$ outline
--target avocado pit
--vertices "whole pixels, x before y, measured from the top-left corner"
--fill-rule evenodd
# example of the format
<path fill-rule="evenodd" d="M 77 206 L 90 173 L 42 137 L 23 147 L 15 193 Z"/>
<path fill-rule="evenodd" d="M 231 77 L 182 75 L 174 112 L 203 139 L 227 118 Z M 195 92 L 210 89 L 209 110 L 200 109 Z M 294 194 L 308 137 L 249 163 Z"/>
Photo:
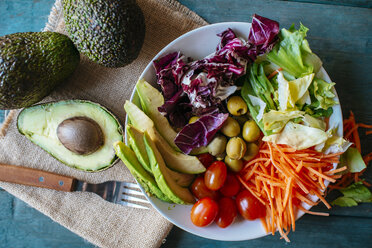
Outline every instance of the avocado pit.
<path fill-rule="evenodd" d="M 104 143 L 104 138 L 102 130 L 98 123 L 92 119 L 87 117 L 73 117 L 65 120 L 58 125 L 57 130 L 57 136 L 60 142 L 64 145 L 66 149 L 70 150 L 70 151 L 80 155 L 87 155 L 92 153 L 99 149 Z"/>

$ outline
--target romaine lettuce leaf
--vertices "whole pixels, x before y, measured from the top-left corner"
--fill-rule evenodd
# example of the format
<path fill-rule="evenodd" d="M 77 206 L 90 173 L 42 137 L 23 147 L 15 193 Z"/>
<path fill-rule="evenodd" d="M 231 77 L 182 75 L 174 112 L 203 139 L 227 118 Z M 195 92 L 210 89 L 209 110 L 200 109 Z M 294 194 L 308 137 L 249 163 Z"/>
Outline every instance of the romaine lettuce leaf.
<path fill-rule="evenodd" d="M 266 107 L 266 103 L 259 98 L 255 96 L 251 95 L 248 95 L 249 98 L 253 106 L 257 109 L 258 113 L 256 117 L 257 119 L 257 121 L 261 121 L 263 117 L 264 112 Z"/>
<path fill-rule="evenodd" d="M 282 29 L 279 34 L 279 38 L 280 42 L 276 45 L 274 47 L 271 52 L 267 55 L 267 59 L 271 62 L 277 65 L 297 78 L 313 73 L 315 68 L 319 68 L 319 60 L 313 57 L 305 58 L 313 53 L 312 52 L 306 39 L 305 39 L 308 29 L 304 25 L 300 24 L 300 28 L 296 30 L 293 25 L 288 29 Z"/>

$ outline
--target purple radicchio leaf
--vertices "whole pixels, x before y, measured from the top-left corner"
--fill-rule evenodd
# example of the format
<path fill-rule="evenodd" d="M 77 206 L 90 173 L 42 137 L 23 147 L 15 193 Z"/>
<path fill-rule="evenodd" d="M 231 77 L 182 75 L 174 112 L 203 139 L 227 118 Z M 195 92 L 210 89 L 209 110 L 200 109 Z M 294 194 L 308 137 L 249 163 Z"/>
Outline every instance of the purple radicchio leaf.
<path fill-rule="evenodd" d="M 256 56 L 270 51 L 275 44 L 277 40 L 277 35 L 279 32 L 279 23 L 275 21 L 255 14 L 252 18 L 252 24 L 250 32 L 248 36 L 248 43 L 252 44 L 251 50 L 251 54 L 256 54 Z"/>
<path fill-rule="evenodd" d="M 195 148 L 205 146 L 211 141 L 217 131 L 221 128 L 223 124 L 226 120 L 229 114 L 217 113 L 215 114 L 211 114 L 202 116 L 195 122 L 187 125 L 179 132 L 174 141 L 180 150 L 186 154 L 188 154 Z"/>

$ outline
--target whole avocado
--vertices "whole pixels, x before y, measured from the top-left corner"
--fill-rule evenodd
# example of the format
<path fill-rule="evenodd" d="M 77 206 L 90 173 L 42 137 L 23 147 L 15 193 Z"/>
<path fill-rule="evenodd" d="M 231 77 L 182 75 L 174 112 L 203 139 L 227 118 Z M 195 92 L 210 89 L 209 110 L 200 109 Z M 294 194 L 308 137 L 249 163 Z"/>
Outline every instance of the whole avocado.
<path fill-rule="evenodd" d="M 64 10 L 64 14 L 67 32 L 79 51 L 93 61 L 103 66 L 116 68 L 124 66 L 136 59 L 142 47 L 145 35 L 145 25 L 143 13 L 134 0 L 63 0 Z"/>
<path fill-rule="evenodd" d="M 7 35 L 0 37 L 0 109 L 13 109 L 27 107 L 41 100 L 50 93 L 57 85 L 65 80 L 72 74 L 79 63 L 80 59 L 79 53 L 70 39 L 66 36 L 62 34 L 53 32 L 28 32 L 26 33 L 18 33 Z"/>

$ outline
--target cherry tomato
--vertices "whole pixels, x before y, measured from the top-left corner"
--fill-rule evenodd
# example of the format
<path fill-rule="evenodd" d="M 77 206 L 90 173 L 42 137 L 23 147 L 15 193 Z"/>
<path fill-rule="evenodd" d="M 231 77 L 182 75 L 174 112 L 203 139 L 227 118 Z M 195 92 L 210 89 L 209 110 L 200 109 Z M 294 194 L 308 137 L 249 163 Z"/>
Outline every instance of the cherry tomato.
<path fill-rule="evenodd" d="M 218 213 L 218 205 L 215 201 L 208 197 L 201 199 L 193 205 L 191 212 L 191 220 L 193 224 L 197 226 L 202 227 L 206 226 L 212 223 L 216 217 Z"/>
<path fill-rule="evenodd" d="M 292 201 L 293 205 L 298 206 L 302 203 L 301 202 L 298 198 L 292 198 Z"/>
<path fill-rule="evenodd" d="M 218 191 L 213 191 L 207 188 L 204 182 L 204 177 L 202 176 L 198 176 L 194 181 L 191 186 L 191 190 L 193 194 L 197 199 L 201 199 L 207 197 L 209 197 L 213 199 L 213 200 L 217 200 L 219 196 Z"/>
<path fill-rule="evenodd" d="M 237 195 L 236 200 L 237 207 L 242 217 L 248 220 L 253 220 L 258 218 L 263 217 L 266 215 L 266 210 L 265 206 L 254 197 L 248 190 L 244 190 Z"/>
<path fill-rule="evenodd" d="M 212 190 L 217 190 L 221 188 L 225 182 L 227 174 L 227 168 L 224 162 L 220 161 L 216 161 L 212 163 L 212 164 L 206 171 L 204 176 L 204 180 L 206 187 Z"/>
<path fill-rule="evenodd" d="M 201 163 L 207 168 L 215 161 L 214 157 L 210 154 L 208 153 L 204 153 L 199 155 L 198 154 L 198 158 Z"/>
<path fill-rule="evenodd" d="M 237 208 L 235 202 L 232 198 L 226 197 L 224 197 L 219 200 L 218 204 L 219 208 L 217 216 L 215 220 L 217 225 L 222 228 L 225 228 L 232 224 L 235 219 L 237 215 Z"/>
<path fill-rule="evenodd" d="M 235 176 L 234 174 L 228 173 L 224 184 L 220 189 L 220 191 L 224 196 L 229 197 L 235 196 L 239 191 L 240 189 L 240 184 L 238 180 Z"/>

